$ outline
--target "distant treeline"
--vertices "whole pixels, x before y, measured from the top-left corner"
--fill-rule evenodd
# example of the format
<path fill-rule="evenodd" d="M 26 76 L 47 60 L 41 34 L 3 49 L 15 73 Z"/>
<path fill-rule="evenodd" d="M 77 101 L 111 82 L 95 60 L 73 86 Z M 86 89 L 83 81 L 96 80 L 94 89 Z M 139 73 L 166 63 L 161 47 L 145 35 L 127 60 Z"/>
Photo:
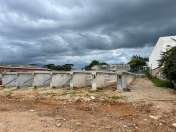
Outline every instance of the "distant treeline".
<path fill-rule="evenodd" d="M 48 65 L 44 65 L 43 67 L 51 70 L 57 70 L 62 71 L 60 70 L 67 71 L 71 71 L 71 70 L 74 65 L 75 64 L 71 64 L 59 65 L 55 66 L 54 64 L 46 64 Z M 28 65 L 32 65 L 36 66 L 36 64 L 30 64 Z"/>

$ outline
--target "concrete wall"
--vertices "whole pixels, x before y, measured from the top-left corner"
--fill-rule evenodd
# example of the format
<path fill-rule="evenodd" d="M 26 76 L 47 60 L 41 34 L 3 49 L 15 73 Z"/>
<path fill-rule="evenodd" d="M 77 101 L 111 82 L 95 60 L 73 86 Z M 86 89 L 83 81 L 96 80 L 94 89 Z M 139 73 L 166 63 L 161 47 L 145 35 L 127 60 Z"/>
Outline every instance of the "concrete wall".
<path fill-rule="evenodd" d="M 130 85 L 134 78 L 133 74 L 132 74 L 125 72 L 122 74 L 122 80 L 123 88 L 126 88 Z"/>
<path fill-rule="evenodd" d="M 33 84 L 34 89 L 36 87 L 45 87 L 50 86 L 51 78 L 51 73 L 49 72 L 34 72 L 33 75 L 34 79 Z"/>
<path fill-rule="evenodd" d="M 105 74 L 102 72 L 96 74 L 96 80 L 95 78 L 96 82 L 96 87 L 105 87 Z"/>
<path fill-rule="evenodd" d="M 127 72 L 123 72 L 121 73 L 117 73 L 117 90 L 123 91 L 123 88 L 127 88 L 131 83 L 134 79 L 134 75 L 131 73 Z"/>
<path fill-rule="evenodd" d="M 71 84 L 72 82 L 73 87 L 78 87 L 81 88 L 79 87 L 91 86 L 91 80 L 92 76 L 91 72 L 73 72 L 73 78 Z"/>
<path fill-rule="evenodd" d="M 94 72 L 96 73 L 92 73 L 92 80 L 93 78 L 92 83 L 92 88 L 93 90 L 97 90 L 97 87 L 105 87 L 113 84 L 117 82 L 117 74 L 114 72 Z"/>
<path fill-rule="evenodd" d="M 52 88 L 56 88 L 61 87 L 66 84 L 66 83 L 71 77 L 70 73 L 68 72 L 61 72 L 57 73 L 59 72 L 55 72 L 53 73 L 52 74 L 52 78 L 50 86 Z M 70 85 L 70 81 L 69 80 L 68 85 Z"/>
<path fill-rule="evenodd" d="M 18 72 L 17 75 L 17 85 L 16 83 L 17 88 L 24 87 L 32 87 L 33 81 L 32 77 L 33 79 L 33 73 L 27 72 Z"/>
<path fill-rule="evenodd" d="M 150 70 L 150 74 L 154 77 L 156 77 L 162 80 L 166 80 L 165 76 L 162 74 L 162 68 L 156 68 L 152 70 Z"/>
<path fill-rule="evenodd" d="M 150 57 L 149 56 L 149 60 L 148 67 L 149 65 L 150 69 L 154 69 L 158 68 L 158 64 L 157 59 L 158 61 L 161 57 L 161 52 L 165 52 L 166 50 L 166 46 L 168 45 L 172 46 L 170 47 L 176 46 L 176 42 L 175 42 L 170 38 L 172 38 L 176 39 L 176 36 L 170 36 L 166 37 L 160 37 Z"/>
<path fill-rule="evenodd" d="M 33 86 L 34 88 L 41 87 L 47 87 L 56 88 L 60 87 L 68 82 L 68 86 L 69 84 L 71 88 L 78 87 L 80 88 L 88 86 L 92 86 L 92 89 L 97 90 L 97 87 L 105 87 L 112 84 L 117 83 L 117 89 L 119 90 L 123 90 L 123 88 L 125 88 L 130 84 L 134 77 L 133 78 L 133 74 L 126 72 L 116 73 L 118 72 L 111 72 L 93 71 L 73 71 L 69 72 L 42 72 L 26 73 L 27 72 L 21 73 L 6 73 L 3 77 L 3 85 L 4 85 L 14 79 L 17 78 L 17 81 L 15 80 L 9 84 L 7 85 L 10 86 L 17 86 L 19 89 L 19 87 L 28 86 Z M 28 82 L 26 81 L 31 80 Z"/>
<path fill-rule="evenodd" d="M 12 72 L 13 73 L 9 72 L 10 73 L 6 72 L 8 73 L 3 74 L 2 81 L 2 85 L 4 85 L 6 87 L 16 87 L 17 79 L 17 73 L 15 72 L 16 73 Z M 12 80 L 13 80 L 13 81 L 12 82 Z M 9 84 L 9 82 L 10 82 L 10 83 Z M 8 84 L 7 85 L 7 83 L 8 83 Z"/>
<path fill-rule="evenodd" d="M 107 86 L 117 83 L 117 74 L 111 73 L 105 73 L 105 86 Z"/>
<path fill-rule="evenodd" d="M 113 84 L 117 82 L 117 77 L 116 73 L 111 73 L 101 72 L 97 72 L 96 77 L 96 86 L 99 87 L 105 87 Z"/>
<path fill-rule="evenodd" d="M 144 74 L 134 74 L 134 79 L 139 78 L 146 78 L 146 75 Z"/>

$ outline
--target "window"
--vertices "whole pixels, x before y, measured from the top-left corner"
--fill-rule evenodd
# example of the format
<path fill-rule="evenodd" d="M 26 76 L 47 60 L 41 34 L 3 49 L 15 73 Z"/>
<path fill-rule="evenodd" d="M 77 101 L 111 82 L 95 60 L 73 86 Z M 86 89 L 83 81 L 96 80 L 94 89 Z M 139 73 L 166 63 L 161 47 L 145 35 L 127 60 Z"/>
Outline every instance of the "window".
<path fill-rule="evenodd" d="M 171 46 L 169 45 L 167 45 L 166 48 L 167 51 L 171 49 Z"/>
<path fill-rule="evenodd" d="M 15 70 L 10 70 L 10 72 L 18 72 Z"/>
<path fill-rule="evenodd" d="M 0 72 L 4 72 L 4 70 L 0 70 Z"/>

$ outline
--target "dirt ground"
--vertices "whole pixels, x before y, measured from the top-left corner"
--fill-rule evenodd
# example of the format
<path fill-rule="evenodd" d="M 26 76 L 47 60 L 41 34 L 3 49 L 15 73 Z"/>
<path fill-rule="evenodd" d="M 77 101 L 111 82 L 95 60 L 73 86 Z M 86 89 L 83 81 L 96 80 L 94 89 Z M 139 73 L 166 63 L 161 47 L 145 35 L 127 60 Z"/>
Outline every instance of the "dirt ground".
<path fill-rule="evenodd" d="M 42 88 L 37 89 L 27 88 L 23 88 L 19 89 L 13 88 L 0 89 L 0 132 L 63 132 L 119 132 L 157 132 L 176 132 L 176 125 L 174 126 L 176 122 L 176 94 L 174 94 L 174 90 L 170 89 L 155 87 L 152 82 L 147 79 L 136 79 L 128 88 L 132 91 L 124 92 L 120 92 L 116 91 L 116 84 L 99 90 L 98 92 L 89 91 L 90 87 L 73 90 L 69 90 L 69 88 L 58 89 Z"/>

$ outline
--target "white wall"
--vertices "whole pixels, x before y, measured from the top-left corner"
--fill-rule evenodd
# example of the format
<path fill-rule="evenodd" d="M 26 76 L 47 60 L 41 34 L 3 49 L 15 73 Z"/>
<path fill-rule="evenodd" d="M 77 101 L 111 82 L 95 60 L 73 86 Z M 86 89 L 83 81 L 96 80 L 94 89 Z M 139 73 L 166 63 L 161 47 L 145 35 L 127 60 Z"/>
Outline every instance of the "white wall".
<path fill-rule="evenodd" d="M 83 73 L 79 72 L 74 72 L 73 77 L 73 78 L 72 82 L 74 87 L 84 87 L 92 84 L 91 83 L 91 81 L 90 83 L 91 79 L 92 74 L 91 73 L 87 73 L 81 72 Z"/>
<path fill-rule="evenodd" d="M 132 73 L 126 72 L 120 72 L 122 73 L 118 72 L 117 75 L 117 90 L 123 91 L 123 88 L 126 88 L 130 85 L 134 78 L 134 75 Z"/>
<path fill-rule="evenodd" d="M 71 77 L 70 73 L 66 73 L 68 72 L 64 73 L 52 73 L 52 80 L 50 86 L 51 88 L 56 87 L 61 87 L 62 85 L 66 85 L 65 84 Z M 68 82 L 68 86 L 69 84 L 71 82 Z"/>
<path fill-rule="evenodd" d="M 10 73 L 10 72 L 9 73 L 8 72 L 4 74 L 2 78 L 2 85 L 6 86 L 6 87 L 16 87 L 16 82 L 17 82 L 17 79 L 16 80 L 13 79 L 17 78 L 17 73 L 16 72 L 13 73 L 13 72 Z M 8 82 L 12 81 L 11 83 Z M 14 80 L 13 82 L 12 80 Z M 8 83 L 8 84 L 7 83 Z M 7 85 L 6 84 L 7 84 Z"/>
<path fill-rule="evenodd" d="M 97 72 L 96 77 L 96 87 L 105 87 L 109 85 L 111 85 L 117 82 L 117 74 L 114 72 L 110 73 L 104 72 Z"/>
<path fill-rule="evenodd" d="M 161 57 L 161 52 L 166 52 L 166 46 L 169 45 L 172 47 L 176 46 L 176 42 L 171 39 L 172 38 L 176 39 L 176 36 L 169 36 L 167 37 L 160 37 L 150 57 L 149 56 L 149 60 L 148 67 L 149 65 L 150 69 L 153 69 L 158 68 L 158 64 L 157 59 L 158 61 Z"/>
<path fill-rule="evenodd" d="M 21 87 L 25 86 L 32 87 L 33 81 L 32 77 L 33 79 L 33 73 L 29 72 L 18 72 L 17 75 L 18 79 L 17 77 L 17 82 L 16 86 L 20 86 Z"/>
<path fill-rule="evenodd" d="M 45 83 L 44 82 L 49 79 L 51 78 L 50 72 L 34 72 L 34 74 L 33 78 L 34 76 L 33 87 L 35 86 L 39 87 L 50 86 L 50 81 L 52 80 L 50 80 Z"/>
<path fill-rule="evenodd" d="M 127 88 L 133 80 L 134 78 L 133 74 L 128 73 L 124 72 L 122 75 L 122 80 L 123 88 Z"/>

